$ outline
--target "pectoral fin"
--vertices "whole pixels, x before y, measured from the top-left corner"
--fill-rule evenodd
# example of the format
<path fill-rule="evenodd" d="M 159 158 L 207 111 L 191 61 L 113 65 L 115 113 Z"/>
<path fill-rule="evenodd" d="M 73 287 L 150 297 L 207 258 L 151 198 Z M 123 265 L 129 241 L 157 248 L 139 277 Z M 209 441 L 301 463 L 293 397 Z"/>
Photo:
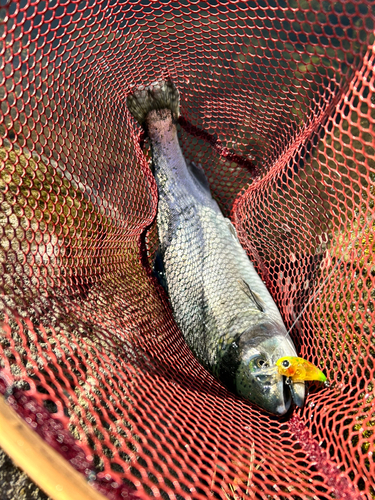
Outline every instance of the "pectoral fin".
<path fill-rule="evenodd" d="M 244 293 L 248 296 L 261 312 L 265 312 L 266 308 L 266 305 L 256 292 L 253 291 L 250 287 L 245 281 L 241 279 L 242 280 L 238 280 Z"/>

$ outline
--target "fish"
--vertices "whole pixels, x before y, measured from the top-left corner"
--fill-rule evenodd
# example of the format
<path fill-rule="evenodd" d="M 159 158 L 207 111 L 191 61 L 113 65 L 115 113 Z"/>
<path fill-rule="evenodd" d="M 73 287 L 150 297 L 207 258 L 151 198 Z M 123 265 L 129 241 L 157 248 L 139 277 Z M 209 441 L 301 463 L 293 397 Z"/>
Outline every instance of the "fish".
<path fill-rule="evenodd" d="M 153 170 L 158 192 L 157 224 L 159 247 L 155 261 L 157 268 L 156 273 L 161 277 L 168 295 L 174 319 L 181 331 L 186 343 L 199 362 L 230 391 L 272 414 L 283 415 L 290 409 L 293 400 L 299 406 L 303 405 L 305 394 L 304 381 L 291 381 L 292 387 L 286 383 L 286 377 L 280 374 L 276 366 L 276 360 L 286 356 L 297 357 L 296 349 L 288 333 L 276 304 L 240 243 L 235 227 L 223 214 L 211 193 L 209 183 L 202 168 L 194 163 L 186 161 L 180 147 L 177 132 L 180 103 L 179 91 L 171 80 L 162 80 L 149 85 L 133 88 L 126 100 L 128 111 L 143 128 L 151 144 Z"/>

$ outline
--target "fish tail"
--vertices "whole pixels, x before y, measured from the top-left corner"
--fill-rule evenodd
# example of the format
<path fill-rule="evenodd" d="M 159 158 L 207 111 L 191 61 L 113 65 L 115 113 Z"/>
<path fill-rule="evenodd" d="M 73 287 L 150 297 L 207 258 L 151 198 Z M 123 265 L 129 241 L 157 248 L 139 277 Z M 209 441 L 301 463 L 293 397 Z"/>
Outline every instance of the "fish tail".
<path fill-rule="evenodd" d="M 171 80 L 162 80 L 164 81 L 155 82 L 146 87 L 142 86 L 139 87 L 127 96 L 127 107 L 134 118 L 142 125 L 145 123 L 147 116 L 151 111 L 156 110 L 170 109 L 172 113 L 172 117 L 176 120 L 179 116 L 179 93 L 177 88 Z"/>

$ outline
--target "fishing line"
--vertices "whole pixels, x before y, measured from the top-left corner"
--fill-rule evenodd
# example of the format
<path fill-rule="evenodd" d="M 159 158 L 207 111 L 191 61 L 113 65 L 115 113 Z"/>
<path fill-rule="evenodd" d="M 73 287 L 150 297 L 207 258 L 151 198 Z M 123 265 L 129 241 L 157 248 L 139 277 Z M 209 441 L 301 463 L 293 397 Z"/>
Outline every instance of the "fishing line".
<path fill-rule="evenodd" d="M 315 298 L 315 297 L 319 295 L 321 291 L 337 268 L 341 263 L 344 257 L 340 257 L 331 271 L 316 291 L 307 302 L 287 332 L 288 335 L 292 329 L 296 324 L 309 305 Z M 356 244 L 359 239 L 369 226 L 369 223 L 372 219 L 372 215 L 370 215 L 369 220 L 361 232 L 353 241 L 354 242 L 349 242 L 348 249 L 350 252 L 354 250 L 353 246 Z M 350 249 L 350 245 L 352 248 Z"/>
<path fill-rule="evenodd" d="M 309 304 L 314 300 L 317 295 L 319 295 L 321 291 L 328 281 L 329 279 L 337 268 L 341 263 L 342 262 L 342 258 L 341 256 L 331 271 L 320 286 L 307 302 L 287 332 L 288 335 L 290 332 L 296 324 L 305 311 Z"/>
<path fill-rule="evenodd" d="M 331 271 L 320 286 L 310 298 L 304 306 L 302 310 L 292 324 L 285 335 L 286 337 L 290 333 L 302 315 L 303 315 L 307 308 L 320 293 L 332 275 L 341 263 L 344 257 L 340 257 Z M 369 225 L 373 218 L 371 214 L 367 218 L 367 222 L 362 230 L 353 241 L 350 241 L 347 248 L 349 252 L 352 252 L 354 248 L 353 247 L 362 236 L 362 235 L 369 227 Z M 271 354 L 272 355 L 276 351 L 276 346 Z"/>

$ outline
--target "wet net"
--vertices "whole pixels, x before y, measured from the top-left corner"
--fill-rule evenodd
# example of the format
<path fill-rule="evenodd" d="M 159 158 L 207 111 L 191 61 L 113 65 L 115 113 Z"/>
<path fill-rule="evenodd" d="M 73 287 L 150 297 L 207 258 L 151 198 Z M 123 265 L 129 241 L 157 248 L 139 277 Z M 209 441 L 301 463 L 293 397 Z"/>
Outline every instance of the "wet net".
<path fill-rule="evenodd" d="M 375 457 L 374 326 L 375 277 L 374 208 L 375 191 L 374 2 L 304 0 L 231 2 L 183 0 L 83 1 L 0 1 L 1 60 L 0 77 L 1 124 L 0 223 L 0 388 L 10 405 L 47 441 L 109 498 L 120 499 L 133 495 L 170 499 L 240 498 L 285 499 L 374 498 Z M 201 165 L 224 214 L 231 217 L 242 243 L 274 297 L 300 354 L 321 368 L 332 383 L 328 389 L 311 383 L 305 407 L 283 418 L 274 417 L 229 393 L 194 359 L 175 324 L 166 295 L 153 277 L 150 264 L 157 246 L 155 222 L 158 195 L 150 167 L 149 143 L 126 109 L 126 96 L 133 87 L 169 77 L 176 83 L 181 95 L 180 143 L 187 159 Z"/>

